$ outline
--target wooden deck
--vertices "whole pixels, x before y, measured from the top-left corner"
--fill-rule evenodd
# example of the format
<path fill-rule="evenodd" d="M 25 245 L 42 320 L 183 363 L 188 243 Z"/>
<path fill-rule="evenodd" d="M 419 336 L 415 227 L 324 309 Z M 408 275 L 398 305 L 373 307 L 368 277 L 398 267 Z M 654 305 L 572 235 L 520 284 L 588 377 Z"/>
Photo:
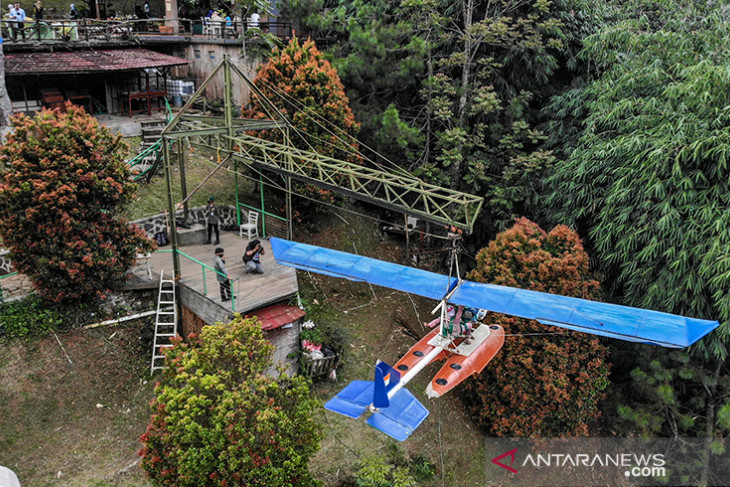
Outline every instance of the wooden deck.
<path fill-rule="evenodd" d="M 298 290 L 296 272 L 293 268 L 276 264 L 268 240 L 260 239 L 265 251 L 261 259 L 265 274 L 257 275 L 245 275 L 242 255 L 249 240 L 240 238 L 236 232 L 221 232 L 221 245 L 189 245 L 180 248 L 180 252 L 208 266 L 208 269 L 184 255 L 180 255 L 181 271 L 181 282 L 224 307 L 242 313 L 256 309 L 294 295 Z M 173 271 L 173 259 L 169 244 L 153 254 L 149 259 L 152 281 L 148 278 L 146 262 L 141 259 L 134 271 L 134 279 L 137 283 L 152 286 L 159 282 L 160 272 L 164 271 L 167 277 L 171 276 Z M 221 302 L 219 287 L 215 274 L 212 270 L 215 256 L 214 251 L 217 246 L 225 249 L 224 257 L 229 277 L 234 280 L 234 302 Z"/>

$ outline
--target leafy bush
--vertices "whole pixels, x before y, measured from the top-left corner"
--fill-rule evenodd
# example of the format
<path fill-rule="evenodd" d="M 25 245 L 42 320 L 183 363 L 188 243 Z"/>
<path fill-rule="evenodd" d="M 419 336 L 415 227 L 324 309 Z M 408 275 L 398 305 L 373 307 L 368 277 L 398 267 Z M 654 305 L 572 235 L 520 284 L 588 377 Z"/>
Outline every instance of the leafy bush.
<path fill-rule="evenodd" d="M 469 402 L 469 411 L 489 433 L 498 436 L 587 436 L 589 424 L 600 415 L 599 403 L 608 384 L 607 350 L 595 336 L 544 325 L 533 321 L 499 315 L 490 315 L 492 322 L 502 325 L 510 336 L 506 338 L 503 348 L 493 361 L 481 374 L 466 381 L 462 388 Z M 589 259 L 577 234 L 566 226 L 557 226 L 548 234 L 530 220 L 522 218 L 511 228 L 502 233 L 477 255 L 477 267 L 467 278 L 477 281 L 583 298 L 597 298 L 600 283 L 589 273 Z"/>
<path fill-rule="evenodd" d="M 318 485 L 307 469 L 309 458 L 318 450 L 322 427 L 313 418 L 320 404 L 310 391 L 308 381 L 301 376 L 289 377 L 283 374 L 273 378 L 263 374 L 271 365 L 272 346 L 264 339 L 258 320 L 237 315 L 230 324 L 204 327 L 200 337 L 190 337 L 190 345 L 179 341 L 168 351 L 162 380 L 156 389 L 157 396 L 153 403 L 154 413 L 142 439 L 144 446 L 140 452 L 143 466 L 156 486 L 198 487 L 203 486 L 296 486 Z"/>
<path fill-rule="evenodd" d="M 434 476 L 436 472 L 435 467 L 428 459 L 419 455 L 410 459 L 408 467 L 410 473 L 414 480 L 420 484 L 431 480 Z"/>
<path fill-rule="evenodd" d="M 361 461 L 357 474 L 356 483 L 356 487 L 411 487 L 417 485 L 415 480 L 410 474 L 407 468 L 390 464 L 385 456 L 377 455 L 373 455 L 365 458 Z"/>
<path fill-rule="evenodd" d="M 306 329 L 305 327 L 300 334 L 300 338 L 302 341 L 306 340 L 310 342 L 315 345 L 319 345 L 323 344 L 323 336 L 321 332 L 318 328 Z"/>
<path fill-rule="evenodd" d="M 125 273 L 133 264 L 137 253 L 153 250 L 153 244 L 142 232 L 116 216 L 134 195 L 137 186 L 129 180 L 129 169 L 123 158 L 126 150 L 120 136 L 115 136 L 82 109 L 69 104 L 64 113 L 60 109 L 40 111 L 33 119 L 21 114 L 12 120 L 14 130 L 0 149 L 0 162 L 4 167 L 0 180 L 0 234 L 11 255 L 15 269 L 29 277 L 44 297 L 54 301 L 99 297 L 125 280 Z"/>
<path fill-rule="evenodd" d="M 60 325 L 63 321 L 62 316 L 56 311 L 46 307 L 46 302 L 36 295 L 32 295 L 25 299 L 0 305 L 0 340 L 19 338 L 28 338 L 32 336 L 40 336 Z"/>

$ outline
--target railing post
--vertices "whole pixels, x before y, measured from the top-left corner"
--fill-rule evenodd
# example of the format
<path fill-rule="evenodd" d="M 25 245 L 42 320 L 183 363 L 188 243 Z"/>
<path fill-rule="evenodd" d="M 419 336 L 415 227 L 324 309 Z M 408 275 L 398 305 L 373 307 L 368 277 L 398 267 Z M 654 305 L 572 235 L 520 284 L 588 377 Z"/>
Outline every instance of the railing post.
<path fill-rule="evenodd" d="M 235 302 L 236 298 L 234 290 L 234 280 L 229 279 L 230 292 L 231 302 L 231 306 L 232 312 L 235 312 Z"/>
<path fill-rule="evenodd" d="M 201 266 L 203 273 L 203 280 L 204 296 L 208 296 L 207 287 L 206 274 L 205 270 L 206 270 L 204 265 L 201 265 Z"/>

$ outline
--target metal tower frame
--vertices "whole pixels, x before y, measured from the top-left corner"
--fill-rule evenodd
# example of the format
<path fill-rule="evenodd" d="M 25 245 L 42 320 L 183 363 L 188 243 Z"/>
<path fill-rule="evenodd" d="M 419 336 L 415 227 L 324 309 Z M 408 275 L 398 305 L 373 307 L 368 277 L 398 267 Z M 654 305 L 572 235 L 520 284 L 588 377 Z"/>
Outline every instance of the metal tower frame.
<path fill-rule="evenodd" d="M 169 145 L 172 140 L 186 139 L 191 145 L 213 149 L 225 156 L 220 165 L 229 160 L 233 160 L 237 179 L 239 164 L 284 176 L 286 183 L 286 206 L 288 237 L 292 236 L 291 179 L 331 190 L 364 201 L 441 225 L 453 226 L 470 233 L 483 203 L 483 198 L 428 183 L 404 172 L 393 173 L 333 158 L 291 146 L 289 136 L 290 125 L 281 112 L 269 101 L 228 56 L 224 55 L 223 59 L 204 81 L 162 133 L 163 153 L 175 272 L 177 278 L 180 272 L 176 224 L 174 216 L 176 210 L 172 190 L 172 162 Z M 247 119 L 235 118 L 232 91 L 232 77 L 234 73 L 280 118 L 276 120 Z M 224 117 L 195 116 L 187 112 L 213 78 L 222 71 L 224 78 Z M 187 218 L 187 191 L 182 143 L 177 144 L 184 212 Z M 283 144 L 255 137 L 245 133 L 259 130 L 281 130 Z"/>

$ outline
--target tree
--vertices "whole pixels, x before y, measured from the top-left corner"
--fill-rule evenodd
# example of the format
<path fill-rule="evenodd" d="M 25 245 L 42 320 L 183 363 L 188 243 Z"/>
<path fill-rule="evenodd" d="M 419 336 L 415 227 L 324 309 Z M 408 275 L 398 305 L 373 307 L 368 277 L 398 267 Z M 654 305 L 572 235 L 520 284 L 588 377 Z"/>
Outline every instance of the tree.
<path fill-rule="evenodd" d="M 190 336 L 190 344 L 179 341 L 166 353 L 166 365 L 153 402 L 154 413 L 146 432 L 142 437 L 142 465 L 155 485 L 185 487 L 214 486 L 263 486 L 318 485 L 307 469 L 309 457 L 317 451 L 321 437 L 321 427 L 313 417 L 320 404 L 310 391 L 307 379 L 301 376 L 289 377 L 283 374 L 273 379 L 263 373 L 270 367 L 273 348 L 263 337 L 258 320 L 236 315 L 231 323 L 204 327 L 200 337 Z"/>
<path fill-rule="evenodd" d="M 649 435 L 700 436 L 706 439 L 705 452 L 717 451 L 712 443 L 726 438 L 730 430 L 728 392 L 727 343 L 730 332 L 730 246 L 727 181 L 729 176 L 730 136 L 727 103 L 730 92 L 726 12 L 712 4 L 679 0 L 670 3 L 631 1 L 620 6 L 621 15 L 585 41 L 584 59 L 597 68 L 596 77 L 574 98 L 582 108 L 581 130 L 548 183 L 554 189 L 548 203 L 556 210 L 555 221 L 572 224 L 584 233 L 610 288 L 626 304 L 721 321 L 719 329 L 696 344 L 690 352 L 647 351 L 643 357 L 627 352 L 629 376 L 622 391 L 619 417 L 631 421 L 631 431 Z M 563 103 L 557 103 L 554 116 L 560 122 L 573 116 Z M 697 483 L 707 485 L 707 477 Z"/>
<path fill-rule="evenodd" d="M 301 44 L 295 36 L 286 47 L 275 49 L 269 61 L 260 68 L 254 80 L 256 87 L 292 124 L 294 129 L 290 134 L 289 142 L 296 148 L 314 151 L 333 158 L 357 163 L 361 162 L 356 137 L 359 127 L 349 106 L 349 102 L 336 71 L 317 48 L 314 42 L 310 39 Z M 333 204 L 342 201 L 336 193 L 307 184 L 295 183 L 296 192 L 311 199 Z M 259 96 L 251 96 L 251 108 L 246 115 L 256 118 L 278 118 Z M 260 137 L 282 142 L 281 132 L 261 132 Z M 318 210 L 305 202 L 298 206 L 300 211 Z"/>
<path fill-rule="evenodd" d="M 503 326 L 508 336 L 500 353 L 482 373 L 465 382 L 464 390 L 470 412 L 489 433 L 498 436 L 587 436 L 591 422 L 600 416 L 599 403 L 608 384 L 607 350 L 595 336 L 565 330 L 531 321 L 502 315 L 494 318 L 493 322 Z M 521 218 L 509 229 L 503 232 L 477 255 L 477 267 L 467 276 L 471 280 L 583 298 L 596 298 L 599 293 L 599 283 L 588 270 L 588 258 L 576 233 L 564 226 L 558 226 L 548 233 L 529 220 Z"/>
<path fill-rule="evenodd" d="M 582 95 L 586 118 L 578 141 L 567 159 L 559 163 L 548 183 L 553 189 L 549 202 L 555 210 L 554 221 L 575 225 L 588 236 L 599 270 L 605 275 L 612 291 L 622 296 L 625 304 L 723 322 L 718 330 L 698 343 L 694 348 L 703 358 L 725 360 L 730 332 L 730 237 L 728 233 L 730 194 L 727 190 L 730 153 L 730 111 L 726 110 L 730 89 L 726 20 L 721 13 L 706 10 L 693 1 L 685 8 L 666 7 L 666 12 L 618 22 L 587 39 L 584 55 L 600 68 L 600 77 L 586 87 Z M 656 27 L 650 18 L 662 16 Z"/>
<path fill-rule="evenodd" d="M 336 71 L 317 48 L 314 42 L 310 39 L 301 44 L 295 36 L 286 47 L 275 49 L 267 63 L 261 67 L 253 81 L 261 93 L 279 109 L 292 123 L 295 129 L 291 142 L 295 147 L 308 150 L 314 149 L 318 153 L 339 159 L 357 162 L 358 158 L 352 154 L 358 147 L 355 137 L 359 129 L 359 124 L 355 120 L 342 84 Z M 251 96 L 251 114 L 256 118 L 265 118 L 274 116 L 259 96 Z M 302 133 L 307 135 L 306 141 L 296 135 Z"/>
<path fill-rule="evenodd" d="M 34 285 L 45 297 L 56 301 L 103 296 L 106 291 L 123 282 L 138 253 L 153 250 L 153 244 L 141 231 L 116 215 L 132 198 L 137 187 L 129 178 L 130 172 L 123 158 L 126 148 L 120 136 L 115 136 L 82 109 L 69 104 L 63 109 L 43 110 L 32 119 L 22 114 L 12 120 L 14 130 L 0 150 L 0 162 L 6 167 L 0 176 L 0 233 L 6 246 L 10 249 L 14 266 L 33 281 Z"/>

